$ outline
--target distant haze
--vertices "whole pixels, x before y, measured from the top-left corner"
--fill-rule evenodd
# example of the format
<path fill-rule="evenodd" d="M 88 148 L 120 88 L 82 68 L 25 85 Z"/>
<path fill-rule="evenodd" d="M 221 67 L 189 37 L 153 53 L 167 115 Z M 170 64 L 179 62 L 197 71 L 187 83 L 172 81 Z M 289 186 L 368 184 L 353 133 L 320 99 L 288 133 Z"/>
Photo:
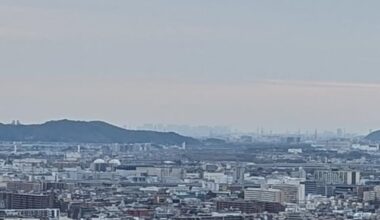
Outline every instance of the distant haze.
<path fill-rule="evenodd" d="M 96 119 L 103 120 L 119 125 L 154 123 L 202 125 L 225 125 L 253 131 L 262 126 L 272 131 L 328 129 L 344 128 L 348 131 L 366 133 L 371 129 L 380 128 L 380 58 L 380 26 L 379 1 L 353 1 L 349 0 L 333 1 L 252 1 L 196 0 L 192 1 L 158 0 L 146 1 L 108 0 L 56 1 L 46 0 L 26 1 L 2 0 L 0 6 L 0 122 L 8 122 L 15 119 L 28 123 L 64 118 L 88 120 Z"/>

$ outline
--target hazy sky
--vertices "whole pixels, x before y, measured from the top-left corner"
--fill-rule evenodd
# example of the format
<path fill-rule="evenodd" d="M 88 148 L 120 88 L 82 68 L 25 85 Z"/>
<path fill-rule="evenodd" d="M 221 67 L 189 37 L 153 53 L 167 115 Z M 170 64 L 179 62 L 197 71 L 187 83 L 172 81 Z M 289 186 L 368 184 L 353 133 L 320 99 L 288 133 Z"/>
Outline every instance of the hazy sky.
<path fill-rule="evenodd" d="M 305 129 L 334 129 L 341 127 L 351 131 L 366 132 L 370 129 L 380 128 L 380 1 L 328 0 L 279 1 L 170 0 L 130 0 L 67 0 L 63 1 L 47 0 L 1 0 L 0 8 L 0 121 L 7 122 L 16 119 L 29 123 L 61 118 L 105 120 L 117 124 L 169 123 L 199 125 L 227 125 L 237 128 L 254 131 L 260 126 L 277 131 Z"/>

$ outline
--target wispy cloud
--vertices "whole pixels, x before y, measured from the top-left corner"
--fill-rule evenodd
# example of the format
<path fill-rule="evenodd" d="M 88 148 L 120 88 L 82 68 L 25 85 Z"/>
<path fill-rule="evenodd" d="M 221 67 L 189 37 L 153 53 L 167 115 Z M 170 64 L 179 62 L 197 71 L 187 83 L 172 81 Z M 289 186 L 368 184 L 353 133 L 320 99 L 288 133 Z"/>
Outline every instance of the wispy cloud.
<path fill-rule="evenodd" d="M 257 82 L 258 83 L 273 85 L 277 85 L 282 86 L 280 85 L 289 86 L 310 87 L 314 87 L 333 88 L 348 88 L 369 89 L 380 89 L 380 83 L 364 83 L 348 82 L 326 81 L 320 81 L 292 80 L 262 80 Z"/>

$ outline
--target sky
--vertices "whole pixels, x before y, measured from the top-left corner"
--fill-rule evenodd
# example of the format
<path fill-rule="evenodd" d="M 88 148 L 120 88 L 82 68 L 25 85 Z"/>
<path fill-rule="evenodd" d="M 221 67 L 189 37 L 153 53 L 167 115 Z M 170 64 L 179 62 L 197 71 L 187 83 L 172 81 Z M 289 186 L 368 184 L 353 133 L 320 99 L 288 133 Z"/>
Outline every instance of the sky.
<path fill-rule="evenodd" d="M 380 129 L 380 101 L 380 26 L 379 1 L 330 0 L 278 1 L 234 0 L 194 0 L 190 1 L 168 0 L 80 0 L 53 1 L 49 0 L 1 0 L 0 5 L 0 121 L 6 123 L 16 119 L 24 123 L 38 123 L 52 119 L 103 120 L 123 126 L 151 123 L 228 126 L 247 131 L 261 127 L 278 132 L 302 130 L 333 130 L 340 128 L 365 134 L 371 129 Z"/>

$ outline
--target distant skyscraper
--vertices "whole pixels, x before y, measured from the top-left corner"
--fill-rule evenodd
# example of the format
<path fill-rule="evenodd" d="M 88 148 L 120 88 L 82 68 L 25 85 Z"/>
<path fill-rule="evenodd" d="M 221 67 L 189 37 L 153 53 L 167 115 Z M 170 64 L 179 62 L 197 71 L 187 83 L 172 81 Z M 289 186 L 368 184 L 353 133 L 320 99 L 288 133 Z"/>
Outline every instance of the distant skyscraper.
<path fill-rule="evenodd" d="M 242 184 L 244 181 L 244 177 L 245 169 L 244 167 L 239 165 L 239 167 L 238 165 L 235 169 L 234 181 L 237 183 Z"/>
<path fill-rule="evenodd" d="M 345 135 L 343 133 L 343 129 L 342 128 L 338 128 L 337 131 L 337 137 L 342 137 Z"/>

